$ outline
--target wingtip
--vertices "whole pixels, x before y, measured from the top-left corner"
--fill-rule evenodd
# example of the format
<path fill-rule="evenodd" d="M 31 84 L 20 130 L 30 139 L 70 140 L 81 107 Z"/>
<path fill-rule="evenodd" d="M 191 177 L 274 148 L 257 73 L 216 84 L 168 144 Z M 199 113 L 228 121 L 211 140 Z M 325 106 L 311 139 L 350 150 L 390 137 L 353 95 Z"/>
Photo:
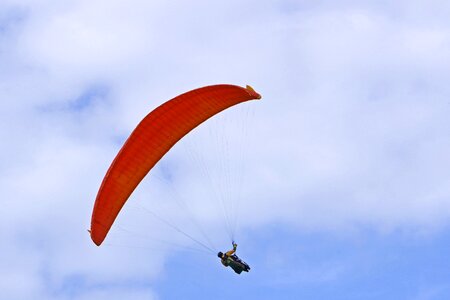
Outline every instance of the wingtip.
<path fill-rule="evenodd" d="M 263 97 L 253 89 L 250 85 L 246 85 L 246 89 L 250 92 L 251 95 L 255 97 L 255 99 L 260 99 Z"/>
<path fill-rule="evenodd" d="M 89 229 L 87 230 L 93 242 L 96 246 L 100 246 L 101 244 L 101 242 L 99 242 L 95 239 L 94 238 L 92 234 L 92 231 Z"/>

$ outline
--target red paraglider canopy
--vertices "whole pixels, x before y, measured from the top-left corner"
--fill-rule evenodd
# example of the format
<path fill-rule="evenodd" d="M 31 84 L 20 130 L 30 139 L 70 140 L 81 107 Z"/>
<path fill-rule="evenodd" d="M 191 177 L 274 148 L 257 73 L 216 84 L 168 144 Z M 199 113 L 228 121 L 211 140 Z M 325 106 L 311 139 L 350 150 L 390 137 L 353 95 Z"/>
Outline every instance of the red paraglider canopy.
<path fill-rule="evenodd" d="M 260 99 L 260 95 L 249 86 L 245 88 L 232 85 L 212 85 L 193 90 L 178 96 L 166 102 L 151 112 L 142 120 L 131 134 L 113 161 L 103 180 L 96 198 L 92 215 L 90 232 L 93 242 L 99 246 L 104 240 L 121 209 L 129 197 L 141 181 L 154 166 L 178 141 L 201 123 L 218 113 L 232 106 L 249 100 Z"/>

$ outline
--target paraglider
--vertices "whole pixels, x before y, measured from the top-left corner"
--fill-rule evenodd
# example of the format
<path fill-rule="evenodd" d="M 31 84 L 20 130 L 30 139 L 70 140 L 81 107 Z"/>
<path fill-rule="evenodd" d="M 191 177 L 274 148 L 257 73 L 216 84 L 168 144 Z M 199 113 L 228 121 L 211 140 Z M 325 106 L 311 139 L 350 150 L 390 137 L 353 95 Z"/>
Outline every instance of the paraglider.
<path fill-rule="evenodd" d="M 234 271 L 236 273 L 241 275 L 242 271 L 249 272 L 250 268 L 248 264 L 241 260 L 235 253 L 237 248 L 237 244 L 233 241 L 232 243 L 233 247 L 233 249 L 225 253 L 219 252 L 218 252 L 217 256 L 221 259 L 221 263 L 226 267 L 230 266 Z"/>
<path fill-rule="evenodd" d="M 182 138 L 196 127 L 211 117 L 232 106 L 247 101 L 262 98 L 259 94 L 249 86 L 245 88 L 233 85 L 220 84 L 199 88 L 180 95 L 162 104 L 147 115 L 138 125 L 127 139 L 110 166 L 99 189 L 95 202 L 92 215 L 90 233 L 92 241 L 98 246 L 102 244 L 115 220 L 127 200 L 142 180 L 164 155 Z"/>

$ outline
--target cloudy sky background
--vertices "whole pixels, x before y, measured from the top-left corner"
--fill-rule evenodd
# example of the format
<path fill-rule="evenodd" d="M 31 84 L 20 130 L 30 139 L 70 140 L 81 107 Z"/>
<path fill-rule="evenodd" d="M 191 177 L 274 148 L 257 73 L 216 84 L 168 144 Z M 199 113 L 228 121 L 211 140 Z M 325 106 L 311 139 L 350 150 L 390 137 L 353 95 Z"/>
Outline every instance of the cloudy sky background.
<path fill-rule="evenodd" d="M 444 1 L 140 1 L 0 1 L 0 186 L 2 193 L 0 216 L 0 296 L 5 299 L 225 299 L 232 297 L 255 299 L 446 299 L 450 297 L 449 227 L 450 207 L 450 37 L 450 3 Z M 190 89 L 215 83 L 250 84 L 264 97 L 261 101 L 248 103 L 199 129 L 186 142 L 174 148 L 135 193 L 104 245 L 97 247 L 89 239 L 90 213 L 102 177 L 127 136 L 144 116 L 162 102 Z M 252 272 L 238 276 L 223 268 L 213 255 L 191 250 L 200 247 L 145 211 L 159 205 L 159 213 L 204 242 L 205 240 L 173 201 L 154 203 L 159 199 L 175 199 L 181 194 L 217 249 L 224 250 L 231 245 L 196 164 L 196 154 L 215 171 L 221 153 L 207 137 L 213 128 L 220 131 L 225 123 L 230 147 L 227 160 L 232 166 L 232 182 L 242 180 L 239 225 L 236 235 L 240 256 L 252 266 Z M 230 199 L 238 188 L 231 188 Z"/>

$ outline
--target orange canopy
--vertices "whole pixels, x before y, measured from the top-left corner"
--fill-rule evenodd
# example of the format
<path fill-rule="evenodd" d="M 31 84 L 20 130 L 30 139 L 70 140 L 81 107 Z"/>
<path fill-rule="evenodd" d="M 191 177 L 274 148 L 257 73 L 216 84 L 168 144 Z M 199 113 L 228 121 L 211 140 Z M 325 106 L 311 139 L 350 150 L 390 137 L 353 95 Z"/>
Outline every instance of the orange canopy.
<path fill-rule="evenodd" d="M 142 120 L 131 134 L 113 161 L 103 180 L 96 198 L 92 215 L 90 232 L 93 242 L 98 246 L 102 243 L 121 209 L 129 197 L 144 177 L 167 152 L 184 136 L 201 123 L 218 113 L 234 105 L 253 99 L 261 99 L 260 95 L 249 86 L 245 88 L 232 85 L 212 85 L 193 90 L 178 96 L 166 102 L 151 112 Z"/>

